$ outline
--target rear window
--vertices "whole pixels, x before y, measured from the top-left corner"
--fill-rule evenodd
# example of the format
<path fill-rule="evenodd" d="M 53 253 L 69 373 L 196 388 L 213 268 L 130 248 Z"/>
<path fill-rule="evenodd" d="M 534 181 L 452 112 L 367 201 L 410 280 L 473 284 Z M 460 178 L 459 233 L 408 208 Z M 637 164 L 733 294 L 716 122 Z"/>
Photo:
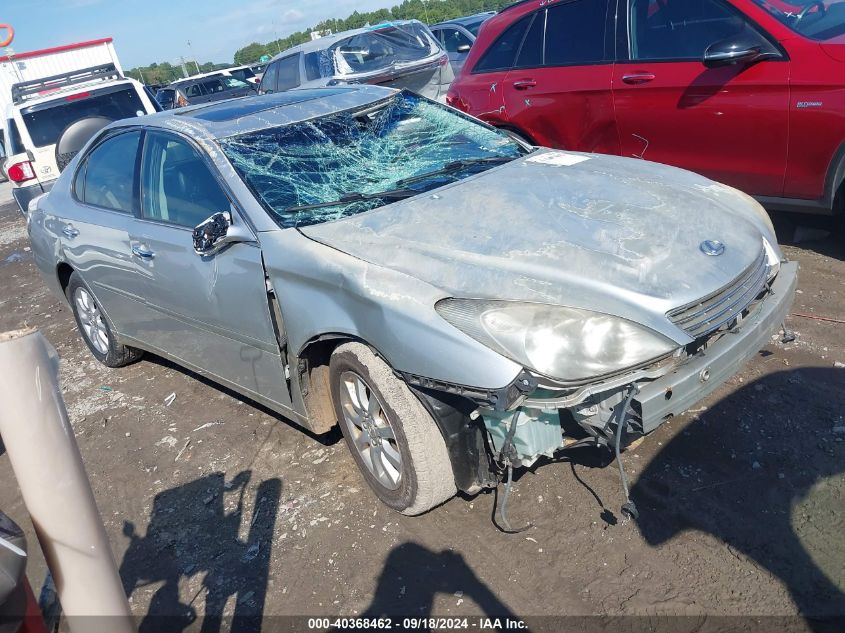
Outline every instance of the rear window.
<path fill-rule="evenodd" d="M 255 77 L 255 73 L 251 69 L 247 68 L 242 68 L 244 69 L 240 69 L 229 71 L 231 76 L 244 82 Z"/>
<path fill-rule="evenodd" d="M 104 117 L 111 120 L 115 120 L 145 115 L 147 110 L 133 86 L 121 86 L 106 92 L 76 93 L 48 103 L 36 105 L 21 112 L 24 123 L 35 147 L 43 147 L 55 144 L 64 130 L 73 123 L 89 117 Z"/>
<path fill-rule="evenodd" d="M 441 48 L 422 24 L 412 23 L 396 26 L 386 26 L 342 40 L 333 45 L 330 50 L 336 73 L 342 76 L 377 71 L 398 64 L 402 64 L 421 60 L 436 54 Z"/>

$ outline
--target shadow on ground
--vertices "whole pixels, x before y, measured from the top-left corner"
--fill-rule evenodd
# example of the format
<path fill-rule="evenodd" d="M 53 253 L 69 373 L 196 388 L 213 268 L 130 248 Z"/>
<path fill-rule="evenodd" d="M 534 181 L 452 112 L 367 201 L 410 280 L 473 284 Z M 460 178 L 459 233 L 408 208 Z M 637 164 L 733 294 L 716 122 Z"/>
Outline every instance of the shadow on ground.
<path fill-rule="evenodd" d="M 770 216 L 773 222 L 779 243 L 796 246 L 814 251 L 820 254 L 841 260 L 845 260 L 845 220 L 805 214 L 778 212 L 771 212 Z"/>
<path fill-rule="evenodd" d="M 845 624 L 845 446 L 840 433 L 843 419 L 833 417 L 831 412 L 845 412 L 845 370 L 830 368 L 806 368 L 772 373 L 732 393 L 686 427 L 650 463 L 633 487 L 632 496 L 640 507 L 639 527 L 648 544 L 656 547 L 688 529 L 708 533 L 724 542 L 736 558 L 745 558 L 782 580 L 811 630 L 817 631 L 845 631 Z"/>
<path fill-rule="evenodd" d="M 365 618 L 375 618 L 387 616 L 402 617 L 426 617 L 432 614 L 435 598 L 439 593 L 448 596 L 450 600 L 472 600 L 486 617 L 516 617 L 508 608 L 475 573 L 460 554 L 449 550 L 434 552 L 417 543 L 406 542 L 391 550 L 381 573 L 372 603 L 360 617 Z M 459 614 L 466 609 L 458 609 Z"/>
<path fill-rule="evenodd" d="M 281 480 L 269 478 L 258 485 L 253 499 L 246 503 L 244 499 L 251 479 L 251 471 L 243 471 L 227 482 L 223 473 L 214 473 L 156 495 L 144 536 L 138 535 L 135 526 L 128 522 L 124 523 L 124 533 L 131 541 L 120 566 L 120 573 L 127 596 L 146 586 L 159 585 L 150 601 L 149 611 L 140 623 L 139 633 L 174 633 L 184 631 L 200 617 L 202 633 L 260 631 L 265 602 L 274 531 L 281 492 Z M 234 597 L 234 612 L 227 615 L 224 622 L 224 608 L 229 597 Z M 199 584 L 186 599 L 183 587 Z M 186 582 L 197 574 L 202 584 Z M 249 532 L 245 541 L 240 536 L 241 532 Z M 244 513 L 245 505 L 252 509 L 252 513 Z"/>

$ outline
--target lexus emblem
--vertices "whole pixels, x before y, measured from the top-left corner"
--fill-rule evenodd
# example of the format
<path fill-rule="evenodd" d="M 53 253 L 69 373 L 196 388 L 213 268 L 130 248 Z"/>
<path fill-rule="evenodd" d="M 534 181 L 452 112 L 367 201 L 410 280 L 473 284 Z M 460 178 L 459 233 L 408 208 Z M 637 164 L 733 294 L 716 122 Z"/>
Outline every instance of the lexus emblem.
<path fill-rule="evenodd" d="M 700 244 L 699 248 L 705 255 L 712 256 L 719 256 L 723 254 L 726 248 L 724 244 L 717 240 L 705 240 Z"/>

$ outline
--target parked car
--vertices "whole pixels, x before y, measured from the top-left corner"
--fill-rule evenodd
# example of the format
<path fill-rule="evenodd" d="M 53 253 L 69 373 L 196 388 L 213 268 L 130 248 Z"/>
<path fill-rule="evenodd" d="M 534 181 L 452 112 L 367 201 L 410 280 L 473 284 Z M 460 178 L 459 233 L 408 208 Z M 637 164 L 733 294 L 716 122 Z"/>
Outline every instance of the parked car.
<path fill-rule="evenodd" d="M 467 56 L 482 24 L 497 12 L 485 12 L 442 22 L 429 27 L 431 31 L 446 51 L 455 76 L 459 75 L 464 65 Z"/>
<path fill-rule="evenodd" d="M 68 300 L 84 340 L 97 360 L 113 368 L 138 360 L 145 349 L 168 358 L 277 411 L 317 435 L 338 423 L 365 479 L 384 504 L 407 514 L 419 514 L 454 495 L 496 485 L 503 465 L 527 466 L 583 435 L 591 445 L 622 448 L 626 437 L 650 432 L 715 389 L 770 340 L 788 312 L 796 285 L 796 264 L 785 261 L 766 211 L 749 196 L 690 172 L 646 161 L 527 147 L 495 128 L 418 95 L 366 85 L 288 91 L 110 124 L 76 157 L 48 196 L 40 198 L 28 224 L 35 261 L 50 288 Z"/>
<path fill-rule="evenodd" d="M 161 110 L 155 100 L 150 100 L 142 83 L 125 77 L 112 64 L 108 64 L 14 84 L 11 88 L 12 101 L 7 105 L 0 125 L 7 143 L 5 173 L 12 182 L 12 194 L 22 213 L 26 214 L 29 202 L 36 197 L 50 190 L 59 174 L 70 160 L 92 136 L 110 122 L 127 117 L 134 118 Z"/>
<path fill-rule="evenodd" d="M 221 72 L 222 74 L 233 77 L 247 83 L 257 86 L 260 80 L 257 76 L 255 71 L 249 65 L 244 65 L 223 69 Z"/>
<path fill-rule="evenodd" d="M 266 68 L 259 87 L 259 94 L 273 93 L 300 87 L 313 87 L 360 83 L 377 84 L 387 87 L 406 88 L 433 99 L 445 100 L 447 89 L 453 78 L 453 73 L 446 54 L 426 26 L 418 20 L 392 22 L 334 34 L 290 48 L 273 58 Z"/>
<path fill-rule="evenodd" d="M 617 13 L 614 2 L 578 0 L 555 4 L 532 0 L 515 4 L 489 20 L 469 55 L 465 71 L 450 89 L 449 104 L 535 143 L 552 147 L 633 156 L 687 168 L 745 191 L 773 209 L 829 214 L 842 211 L 841 188 L 845 167 L 845 1 L 808 2 L 772 0 L 625 0 Z"/>
<path fill-rule="evenodd" d="M 174 82 L 156 94 L 156 98 L 164 110 L 245 96 L 255 94 L 255 87 L 251 84 L 221 72 L 215 72 L 196 76 Z"/>

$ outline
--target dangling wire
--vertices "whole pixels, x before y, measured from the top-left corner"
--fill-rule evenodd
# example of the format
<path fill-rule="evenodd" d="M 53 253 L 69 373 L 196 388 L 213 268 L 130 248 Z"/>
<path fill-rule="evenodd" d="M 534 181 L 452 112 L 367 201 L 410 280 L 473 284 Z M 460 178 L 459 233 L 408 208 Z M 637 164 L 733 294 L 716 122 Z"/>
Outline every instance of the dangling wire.
<path fill-rule="evenodd" d="M 513 480 L 512 460 L 516 457 L 513 442 L 519 416 L 521 412 L 517 410 L 514 415 L 499 454 L 499 461 L 506 464 L 508 478 L 505 485 L 505 489 L 501 504 L 499 508 L 499 521 L 501 525 L 494 523 L 503 533 L 514 534 L 522 532 L 534 526 L 530 522 L 521 528 L 512 528 L 507 517 L 507 504 L 511 491 Z"/>
<path fill-rule="evenodd" d="M 636 519 L 639 515 L 635 504 L 630 498 L 628 483 L 621 457 L 621 446 L 622 430 L 627 424 L 628 411 L 634 395 L 640 391 L 637 385 L 632 383 L 630 390 L 619 415 L 616 429 L 614 449 L 616 460 L 618 467 L 625 497 L 625 502 L 620 509 L 622 513 Z"/>

